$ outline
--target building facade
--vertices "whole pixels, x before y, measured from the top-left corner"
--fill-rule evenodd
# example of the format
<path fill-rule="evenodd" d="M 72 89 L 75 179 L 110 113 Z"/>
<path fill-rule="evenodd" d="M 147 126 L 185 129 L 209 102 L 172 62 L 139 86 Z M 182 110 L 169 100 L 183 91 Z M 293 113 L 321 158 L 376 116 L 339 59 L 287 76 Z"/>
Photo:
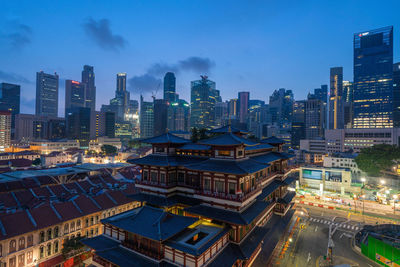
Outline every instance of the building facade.
<path fill-rule="evenodd" d="M 36 99 L 35 114 L 41 116 L 45 116 L 58 117 L 58 104 L 59 82 L 59 77 L 57 73 L 54 73 L 54 75 L 45 73 L 42 71 L 36 73 Z"/>
<path fill-rule="evenodd" d="M 393 113 L 394 109 L 393 98 L 393 26 L 382 28 L 354 34 L 354 107 L 353 128 L 388 128 L 393 127 Z"/>
<path fill-rule="evenodd" d="M 11 146 L 11 126 L 12 116 L 11 112 L 7 111 L 0 111 L 0 151 L 4 151 Z"/>
<path fill-rule="evenodd" d="M 335 67 L 330 69 L 330 85 L 329 108 L 329 129 L 344 129 L 344 109 L 343 86 L 343 67 Z"/>
<path fill-rule="evenodd" d="M 85 107 L 86 107 L 90 108 L 93 112 L 96 108 L 96 92 L 95 79 L 95 75 L 93 66 L 85 65 L 84 65 L 82 73 L 82 82 L 85 86 Z"/>
<path fill-rule="evenodd" d="M 175 74 L 172 72 L 167 72 L 164 77 L 164 78 L 163 88 L 164 98 L 162 98 L 170 103 L 174 102 L 177 100 L 176 91 L 176 81 Z"/>
<path fill-rule="evenodd" d="M 191 127 L 204 128 L 211 128 L 214 124 L 215 113 L 214 112 L 215 104 L 222 101 L 218 90 L 216 90 L 216 83 L 210 80 L 209 80 L 207 76 L 201 76 L 201 80 L 191 81 Z"/>

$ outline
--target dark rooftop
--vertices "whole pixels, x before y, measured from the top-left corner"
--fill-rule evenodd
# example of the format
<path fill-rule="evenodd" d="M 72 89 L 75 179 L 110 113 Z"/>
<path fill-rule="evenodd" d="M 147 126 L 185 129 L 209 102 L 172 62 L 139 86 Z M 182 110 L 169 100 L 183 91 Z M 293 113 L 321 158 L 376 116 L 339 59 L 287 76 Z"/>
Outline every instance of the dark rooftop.
<path fill-rule="evenodd" d="M 229 125 L 228 125 L 226 126 L 225 126 L 218 128 L 207 131 L 209 133 L 230 133 L 228 132 L 234 133 L 238 133 L 245 134 L 248 132 L 239 129 L 235 127 L 233 127 Z"/>
<path fill-rule="evenodd" d="M 238 225 L 247 225 L 249 224 L 266 209 L 270 208 L 273 203 L 265 201 L 256 201 L 252 204 L 242 212 L 238 212 L 230 210 L 203 205 L 199 205 L 186 208 L 185 207 L 185 211 L 189 213 L 198 215 L 224 222 L 230 223 Z"/>
<path fill-rule="evenodd" d="M 102 220 L 103 223 L 112 225 L 127 231 L 153 240 L 160 241 L 165 240 L 182 231 L 197 221 L 197 218 L 180 216 L 169 213 L 161 209 L 155 208 L 148 206 L 142 206 L 142 207 Z"/>
<path fill-rule="evenodd" d="M 145 143 L 154 144 L 164 144 L 168 143 L 181 144 L 190 143 L 190 140 L 188 140 L 172 134 L 168 132 L 159 136 L 154 137 L 141 140 L 141 142 Z"/>
<path fill-rule="evenodd" d="M 287 143 L 285 141 L 281 139 L 276 137 L 277 136 L 272 136 L 261 140 L 260 142 L 262 143 L 273 144 L 283 144 Z"/>
<path fill-rule="evenodd" d="M 199 141 L 200 144 L 210 145 L 219 146 L 226 146 L 245 145 L 255 145 L 256 143 L 244 138 L 240 137 L 230 132 L 227 133 L 223 134 L 213 137 Z"/>

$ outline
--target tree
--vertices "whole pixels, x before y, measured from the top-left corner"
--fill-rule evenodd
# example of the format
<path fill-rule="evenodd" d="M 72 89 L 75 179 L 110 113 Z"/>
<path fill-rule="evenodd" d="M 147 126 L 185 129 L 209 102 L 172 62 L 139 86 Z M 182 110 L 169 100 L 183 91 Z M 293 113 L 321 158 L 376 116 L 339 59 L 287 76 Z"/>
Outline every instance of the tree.
<path fill-rule="evenodd" d="M 68 258 L 72 255 L 74 255 L 81 252 L 81 251 L 84 246 L 80 241 L 83 238 L 79 236 L 71 238 L 65 240 L 61 251 L 63 255 L 66 258 Z"/>
<path fill-rule="evenodd" d="M 199 140 L 207 139 L 208 137 L 206 133 L 207 133 L 207 129 L 205 128 L 201 128 L 199 131 Z"/>
<path fill-rule="evenodd" d="M 32 165 L 37 166 L 39 166 L 41 163 L 41 159 L 40 158 L 36 158 L 36 159 L 32 161 Z"/>
<path fill-rule="evenodd" d="M 199 132 L 197 128 L 195 127 L 194 126 L 191 130 L 192 134 L 191 136 L 191 140 L 194 144 L 195 143 L 199 140 Z"/>
<path fill-rule="evenodd" d="M 113 155 L 117 153 L 117 147 L 110 145 L 104 145 L 101 147 L 101 151 L 106 155 L 109 156 Z"/>
<path fill-rule="evenodd" d="M 374 146 L 362 149 L 361 151 L 355 159 L 355 161 L 360 169 L 366 173 L 371 176 L 379 176 L 382 171 L 390 169 L 396 164 L 400 158 L 400 148 L 394 145 L 380 144 Z"/>
<path fill-rule="evenodd" d="M 128 145 L 129 148 L 140 148 L 142 146 L 142 142 L 141 144 L 140 140 L 136 139 L 131 139 L 133 140 L 129 140 Z"/>

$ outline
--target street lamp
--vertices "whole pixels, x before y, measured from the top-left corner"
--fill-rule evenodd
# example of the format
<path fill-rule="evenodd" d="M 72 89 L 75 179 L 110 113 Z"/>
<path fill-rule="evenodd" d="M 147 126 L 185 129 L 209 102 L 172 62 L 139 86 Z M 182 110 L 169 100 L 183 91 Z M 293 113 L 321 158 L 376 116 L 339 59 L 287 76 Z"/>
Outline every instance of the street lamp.
<path fill-rule="evenodd" d="M 385 180 L 381 179 L 380 182 L 382 185 L 385 185 L 386 181 L 385 183 Z"/>

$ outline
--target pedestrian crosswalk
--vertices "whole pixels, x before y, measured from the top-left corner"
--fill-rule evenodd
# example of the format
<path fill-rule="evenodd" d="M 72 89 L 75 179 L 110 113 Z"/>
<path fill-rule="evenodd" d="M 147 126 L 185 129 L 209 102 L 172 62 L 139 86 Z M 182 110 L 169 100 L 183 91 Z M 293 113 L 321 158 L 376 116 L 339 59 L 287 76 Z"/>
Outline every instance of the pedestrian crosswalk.
<path fill-rule="evenodd" d="M 359 231 L 360 229 L 360 227 L 358 226 L 345 223 L 335 222 L 329 220 L 316 218 L 312 218 L 308 219 L 312 222 L 313 222 L 330 225 L 335 226 L 336 226 L 343 229 L 355 231 Z"/>

